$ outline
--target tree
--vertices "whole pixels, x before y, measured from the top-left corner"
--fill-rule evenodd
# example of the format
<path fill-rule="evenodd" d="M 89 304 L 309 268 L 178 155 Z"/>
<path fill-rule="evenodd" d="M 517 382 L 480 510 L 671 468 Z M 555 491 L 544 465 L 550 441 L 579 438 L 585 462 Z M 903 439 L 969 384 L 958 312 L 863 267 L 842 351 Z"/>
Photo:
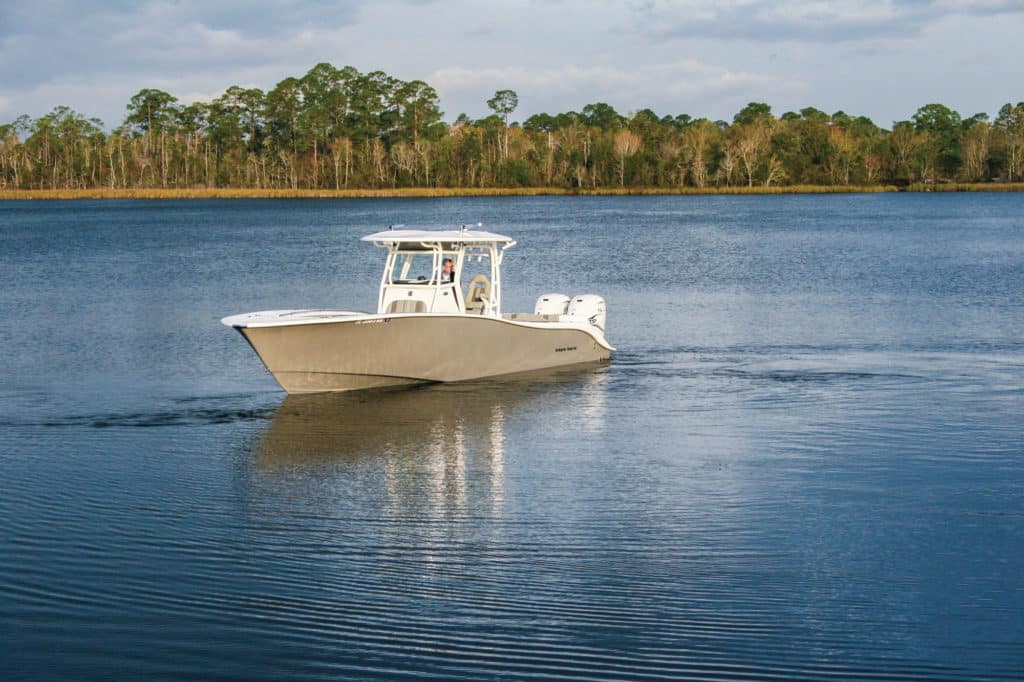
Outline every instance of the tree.
<path fill-rule="evenodd" d="M 972 124 L 963 135 L 961 144 L 962 160 L 961 176 L 966 180 L 976 182 L 984 178 L 989 156 L 991 137 L 991 127 L 985 120 Z"/>
<path fill-rule="evenodd" d="M 689 159 L 690 176 L 693 184 L 700 189 L 706 186 L 709 174 L 709 161 L 712 146 L 719 137 L 720 132 L 717 126 L 707 119 L 698 119 L 683 130 L 683 144 Z"/>
<path fill-rule="evenodd" d="M 131 98 L 125 123 L 133 126 L 143 134 L 144 144 L 144 154 L 148 156 L 154 155 L 154 136 L 159 136 L 160 146 L 160 163 L 162 184 L 166 184 L 169 161 L 166 144 L 166 135 L 173 125 L 175 118 L 177 98 L 163 91 L 154 89 L 143 89 Z"/>
<path fill-rule="evenodd" d="M 285 166 L 289 186 L 293 189 L 298 188 L 298 159 L 300 144 L 305 144 L 305 139 L 300 142 L 299 127 L 299 117 L 302 112 L 303 96 L 300 80 L 296 78 L 290 77 L 281 81 L 266 95 L 266 114 L 268 129 L 268 135 L 273 151 Z"/>
<path fill-rule="evenodd" d="M 829 115 L 813 107 L 805 107 L 796 114 L 782 119 L 773 133 L 773 151 L 786 169 L 788 179 L 795 183 L 816 184 L 828 182 L 828 164 L 832 150 L 830 142 L 832 126 Z"/>
<path fill-rule="evenodd" d="M 912 180 L 914 171 L 913 161 L 918 151 L 925 143 L 924 136 L 916 132 L 913 125 L 907 121 L 895 123 L 889 139 L 888 156 L 892 164 L 891 175 L 895 178 Z"/>
<path fill-rule="evenodd" d="M 237 86 L 230 86 L 221 97 L 214 101 L 230 110 L 237 118 L 242 129 L 247 148 L 250 152 L 257 151 L 259 148 L 265 103 L 265 94 L 260 88 L 244 88 Z"/>
<path fill-rule="evenodd" d="M 761 158 L 768 147 L 771 131 L 768 123 L 763 120 L 755 119 L 750 123 L 733 126 L 735 151 L 743 166 L 749 187 L 753 186 L 754 176 Z"/>
<path fill-rule="evenodd" d="M 683 130 L 695 120 L 689 114 L 681 114 L 673 117 L 665 116 L 662 120 L 663 124 L 671 126 L 679 130 Z"/>
<path fill-rule="evenodd" d="M 1006 170 L 1006 179 L 1011 182 L 1022 177 L 1024 173 L 1024 102 L 1020 102 L 1015 105 L 1008 103 L 1001 108 L 993 126 L 997 136 L 1000 159 Z"/>
<path fill-rule="evenodd" d="M 540 132 L 549 133 L 554 131 L 559 127 L 554 116 L 545 113 L 531 115 L 523 124 L 523 129 L 532 132 Z"/>
<path fill-rule="evenodd" d="M 930 149 L 934 156 L 933 163 L 938 164 L 936 169 L 950 176 L 957 172 L 960 162 L 961 117 L 958 113 L 941 104 L 932 103 L 919 108 L 912 118 L 916 131 L 923 134 L 930 140 Z"/>
<path fill-rule="evenodd" d="M 641 108 L 625 118 L 604 102 L 589 103 L 580 110 L 531 115 L 521 127 L 511 120 L 519 99 L 512 90 L 498 90 L 488 104 L 492 114 L 475 122 L 463 114 L 450 126 L 443 124 L 437 92 L 424 81 L 405 82 L 378 70 L 364 74 L 350 66 L 338 68 L 323 61 L 299 77 L 286 78 L 266 94 L 256 88 L 230 86 L 214 101 L 183 104 L 163 90 L 143 89 L 130 99 L 123 124 L 106 133 L 101 123 L 62 106 L 36 119 L 24 116 L 11 123 L 0 122 L 0 187 L 22 188 L 190 186 L 284 187 L 495 186 L 537 184 L 592 188 L 634 185 L 669 187 L 737 184 L 737 174 L 748 184 L 840 184 L 952 179 L 979 181 L 1024 179 L 1024 103 L 1005 104 L 991 122 L 984 113 L 966 117 L 940 104 L 925 104 L 910 120 L 894 123 L 891 133 L 862 116 L 807 107 L 774 118 L 768 103 L 750 102 L 729 122 L 668 115 Z"/>
<path fill-rule="evenodd" d="M 337 69 L 327 63 L 320 63 L 311 68 L 302 78 L 299 83 L 302 101 L 297 123 L 300 131 L 300 135 L 312 143 L 312 157 L 310 187 L 319 187 L 320 161 L 321 151 L 326 148 L 333 137 L 336 119 L 335 112 L 346 107 L 345 94 L 339 85 L 340 75 Z"/>
<path fill-rule="evenodd" d="M 487 106 L 502 118 L 504 125 L 504 157 L 507 161 L 508 155 L 508 121 L 509 115 L 518 107 L 518 96 L 515 91 L 508 89 L 496 91 L 494 96 L 487 101 Z"/>
<path fill-rule="evenodd" d="M 102 122 L 97 119 L 87 119 L 67 106 L 57 106 L 49 113 L 32 123 L 29 135 L 23 144 L 29 159 L 34 159 L 40 171 L 37 177 L 39 187 L 60 188 L 84 187 L 89 173 L 90 157 L 99 157 L 104 138 L 101 130 Z"/>
<path fill-rule="evenodd" d="M 828 160 L 832 184 L 850 185 L 850 173 L 856 157 L 856 147 L 850 136 L 844 128 L 836 126 L 830 129 L 830 145 L 831 149 Z"/>
<path fill-rule="evenodd" d="M 614 144 L 615 152 L 619 159 L 619 171 L 620 187 L 624 185 L 624 178 L 625 162 L 626 158 L 633 156 L 640 148 L 642 141 L 640 136 L 627 129 L 622 129 L 615 135 Z"/>
<path fill-rule="evenodd" d="M 442 114 L 439 108 L 439 97 L 435 89 L 419 79 L 409 82 L 399 84 L 394 93 L 394 103 L 398 110 L 400 136 L 417 144 L 422 137 L 435 138 L 440 132 L 439 124 Z"/>
<path fill-rule="evenodd" d="M 739 112 L 734 117 L 733 124 L 750 124 L 760 120 L 772 119 L 771 108 L 768 104 L 759 102 L 750 102 Z"/>
<path fill-rule="evenodd" d="M 209 107 L 204 103 L 197 102 L 181 107 L 176 114 L 176 127 L 185 139 L 185 157 L 182 164 L 180 183 L 187 187 L 196 181 L 199 170 L 199 149 L 204 149 L 202 169 L 203 167 L 206 184 L 210 183 L 208 156 L 208 144 L 206 144 L 206 134 L 209 118 Z M 117 140 L 117 152 L 121 152 L 120 140 Z M 111 158 L 111 167 L 113 163 Z"/>
<path fill-rule="evenodd" d="M 606 103 L 598 102 L 597 103 L 589 104 L 582 109 L 581 114 L 583 121 L 586 125 L 593 126 L 606 130 L 619 127 L 623 124 L 624 118 L 612 107 Z"/>
<path fill-rule="evenodd" d="M 153 135 L 163 133 L 173 122 L 176 109 L 177 98 L 164 91 L 153 89 L 143 89 L 133 96 L 127 106 L 128 114 L 124 122 L 133 126 L 145 136 L 147 152 L 152 145 Z"/>
<path fill-rule="evenodd" d="M 437 92 L 423 81 L 415 80 L 407 83 L 400 83 L 394 91 L 393 102 L 398 112 L 398 138 L 411 142 L 411 148 L 416 158 L 413 173 L 415 177 L 417 167 L 423 168 L 423 182 L 429 186 L 431 182 L 431 169 L 429 149 L 429 143 L 443 135 L 444 126 L 440 122 L 442 113 L 439 108 L 439 98 Z"/>

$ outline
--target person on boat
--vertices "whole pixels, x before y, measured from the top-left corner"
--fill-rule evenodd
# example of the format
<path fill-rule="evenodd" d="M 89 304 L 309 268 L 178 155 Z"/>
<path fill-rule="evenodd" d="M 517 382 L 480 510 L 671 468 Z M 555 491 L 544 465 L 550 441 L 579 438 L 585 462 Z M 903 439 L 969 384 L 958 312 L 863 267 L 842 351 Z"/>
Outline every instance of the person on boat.
<path fill-rule="evenodd" d="M 445 284 L 452 283 L 454 280 L 453 261 L 449 258 L 445 258 L 442 263 L 442 266 L 440 283 Z"/>

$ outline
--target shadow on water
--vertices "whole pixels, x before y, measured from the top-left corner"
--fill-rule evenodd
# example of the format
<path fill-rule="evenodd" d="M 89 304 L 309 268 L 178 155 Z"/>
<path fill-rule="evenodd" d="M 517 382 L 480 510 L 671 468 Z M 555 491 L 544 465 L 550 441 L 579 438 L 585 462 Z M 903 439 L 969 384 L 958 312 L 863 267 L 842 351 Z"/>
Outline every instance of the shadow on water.
<path fill-rule="evenodd" d="M 248 396 L 235 396 L 213 397 L 200 397 L 174 400 L 166 409 L 140 410 L 118 412 L 112 411 L 83 414 L 58 414 L 41 417 L 34 415 L 22 418 L 8 416 L 0 419 L 0 426 L 11 427 L 81 427 L 98 429 L 117 428 L 147 428 L 197 426 L 266 421 L 275 414 L 275 406 L 236 407 L 238 402 Z"/>
<path fill-rule="evenodd" d="M 605 369 L 594 364 L 519 374 L 501 379 L 349 393 L 290 395 L 279 405 L 255 449 L 257 468 L 268 471 L 299 467 L 319 467 L 415 453 L 427 456 L 456 452 L 470 444 L 481 444 L 491 452 L 499 451 L 504 438 L 504 422 L 520 413 L 558 406 L 576 411 L 576 417 L 592 423 L 603 416 Z"/>
<path fill-rule="evenodd" d="M 571 428 L 599 431 L 603 428 L 607 373 L 590 365 L 482 381 L 352 393 L 296 395 L 285 398 L 262 433 L 255 438 L 249 450 L 245 485 L 254 509 L 266 509 L 279 522 L 282 508 L 302 507 L 309 517 L 347 519 L 368 514 L 391 524 L 394 531 L 402 534 L 405 522 L 415 519 L 418 541 L 448 552 L 452 545 L 450 521 L 472 517 L 498 519 L 504 515 L 507 459 L 538 451 L 537 433 L 571 424 Z"/>

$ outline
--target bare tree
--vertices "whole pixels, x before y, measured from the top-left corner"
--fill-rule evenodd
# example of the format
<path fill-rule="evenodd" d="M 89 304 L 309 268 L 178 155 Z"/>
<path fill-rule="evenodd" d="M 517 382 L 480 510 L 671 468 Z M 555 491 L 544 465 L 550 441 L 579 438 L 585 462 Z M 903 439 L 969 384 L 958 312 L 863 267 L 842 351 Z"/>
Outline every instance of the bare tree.
<path fill-rule="evenodd" d="M 769 158 L 766 163 L 766 174 L 764 184 L 766 187 L 771 185 L 774 182 L 780 182 L 785 179 L 786 175 L 782 162 L 773 154 Z"/>
<path fill-rule="evenodd" d="M 864 176 L 866 181 L 872 184 L 876 182 L 883 166 L 882 160 L 878 155 L 868 154 L 863 157 Z"/>
<path fill-rule="evenodd" d="M 752 187 L 754 175 L 761 158 L 768 146 L 770 138 L 770 129 L 762 120 L 757 120 L 748 124 L 739 124 L 734 126 L 735 134 L 735 150 L 743 166 L 748 183 L 748 187 Z"/>
<path fill-rule="evenodd" d="M 850 181 L 850 173 L 856 150 L 855 146 L 849 136 L 843 128 L 833 127 L 830 131 L 829 139 L 830 145 L 830 153 L 828 161 L 832 183 L 848 185 Z"/>
<path fill-rule="evenodd" d="M 973 125 L 964 135 L 961 143 L 962 157 L 961 176 L 970 181 L 976 181 L 983 177 L 989 154 L 991 135 L 991 126 L 985 122 L 980 122 Z"/>
<path fill-rule="evenodd" d="M 624 185 L 624 173 L 625 159 L 635 154 L 640 148 L 642 141 L 638 135 L 627 129 L 623 129 L 616 134 L 614 140 L 614 148 L 619 161 L 620 187 Z"/>
<path fill-rule="evenodd" d="M 694 122 L 686 127 L 683 132 L 683 143 L 689 158 L 689 165 L 691 178 L 695 186 L 699 188 L 705 187 L 708 177 L 708 160 L 712 144 L 719 134 L 717 127 L 705 118 Z"/>
<path fill-rule="evenodd" d="M 718 175 L 720 184 L 722 178 L 724 178 L 726 186 L 731 186 L 733 175 L 735 171 L 736 161 L 736 154 L 735 143 L 731 141 L 723 147 L 723 155 L 719 165 Z"/>
<path fill-rule="evenodd" d="M 666 139 L 659 145 L 659 154 L 673 170 L 672 175 L 672 183 L 680 186 L 684 184 L 687 165 L 687 161 L 683 154 L 684 149 L 682 143 L 677 137 L 673 136 Z"/>

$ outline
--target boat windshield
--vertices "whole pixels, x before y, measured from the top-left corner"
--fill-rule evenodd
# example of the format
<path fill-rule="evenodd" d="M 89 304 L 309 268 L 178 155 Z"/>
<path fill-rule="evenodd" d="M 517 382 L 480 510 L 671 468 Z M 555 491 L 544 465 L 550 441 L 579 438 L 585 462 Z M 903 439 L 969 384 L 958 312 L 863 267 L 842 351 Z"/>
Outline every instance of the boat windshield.
<path fill-rule="evenodd" d="M 458 254 L 454 252 L 444 252 L 438 255 L 436 261 L 434 252 L 424 251 L 417 251 L 413 252 L 396 252 L 388 282 L 394 284 L 421 284 L 436 283 L 436 274 L 435 267 L 440 268 L 445 260 L 457 261 Z"/>
<path fill-rule="evenodd" d="M 390 279 L 391 283 L 412 284 L 420 283 L 425 284 L 431 281 L 434 270 L 434 254 L 430 252 L 421 252 L 399 252 L 396 256 Z"/>

